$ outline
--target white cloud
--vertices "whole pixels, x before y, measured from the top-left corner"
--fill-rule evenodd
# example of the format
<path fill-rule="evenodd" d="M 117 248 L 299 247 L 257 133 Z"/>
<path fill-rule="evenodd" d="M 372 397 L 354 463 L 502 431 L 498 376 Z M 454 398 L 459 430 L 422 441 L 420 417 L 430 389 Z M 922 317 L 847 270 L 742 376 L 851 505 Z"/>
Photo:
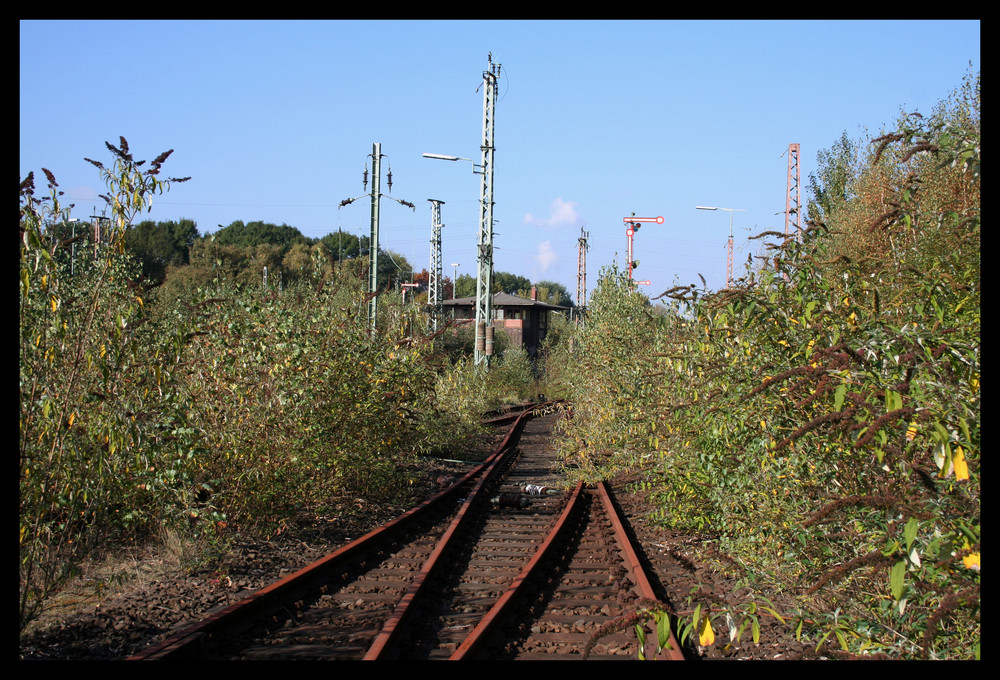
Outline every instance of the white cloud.
<path fill-rule="evenodd" d="M 547 240 L 538 244 L 536 254 L 531 257 L 539 267 L 540 273 L 544 274 L 558 259 L 558 256 L 552 247 L 551 242 Z"/>
<path fill-rule="evenodd" d="M 530 213 L 527 213 L 524 218 L 524 223 L 535 226 L 552 227 L 574 226 L 578 224 L 580 219 L 577 210 L 577 203 L 565 201 L 560 198 L 556 198 L 552 203 L 550 207 L 550 214 L 548 218 L 537 218 Z"/>

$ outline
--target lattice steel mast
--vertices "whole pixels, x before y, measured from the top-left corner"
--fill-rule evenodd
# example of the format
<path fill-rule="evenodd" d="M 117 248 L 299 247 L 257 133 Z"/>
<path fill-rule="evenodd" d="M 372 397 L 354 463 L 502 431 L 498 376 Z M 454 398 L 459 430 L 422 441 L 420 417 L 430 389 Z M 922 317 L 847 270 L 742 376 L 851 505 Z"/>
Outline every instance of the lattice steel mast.
<path fill-rule="evenodd" d="M 428 303 L 432 308 L 431 329 L 437 332 L 442 310 L 441 288 L 443 279 L 441 253 L 442 249 L 441 230 L 443 226 L 441 222 L 441 212 L 440 207 L 445 202 L 435 199 L 426 199 L 432 203 L 432 232 L 430 256 L 430 269 L 428 287 Z"/>
<path fill-rule="evenodd" d="M 475 364 L 489 366 L 489 354 L 486 350 L 486 328 L 492 325 L 493 249 L 493 224 L 494 132 L 494 119 L 498 76 L 500 72 L 500 64 L 493 65 L 491 52 L 488 56 L 488 69 L 483 72 L 484 97 L 483 102 L 483 132 L 481 148 L 481 168 L 480 217 L 478 245 L 478 272 L 477 276 Z"/>
<path fill-rule="evenodd" d="M 581 235 L 578 240 L 579 249 L 578 256 L 577 305 L 578 305 L 577 316 L 578 321 L 582 322 L 586 306 L 586 253 L 589 248 L 588 242 L 589 232 L 585 231 L 581 228 Z"/>
<path fill-rule="evenodd" d="M 785 221 L 785 232 L 786 236 L 790 234 L 790 227 L 794 226 L 797 238 L 801 239 L 801 224 L 800 195 L 799 190 L 800 182 L 799 159 L 799 143 L 790 143 L 788 149 L 788 164 Z"/>

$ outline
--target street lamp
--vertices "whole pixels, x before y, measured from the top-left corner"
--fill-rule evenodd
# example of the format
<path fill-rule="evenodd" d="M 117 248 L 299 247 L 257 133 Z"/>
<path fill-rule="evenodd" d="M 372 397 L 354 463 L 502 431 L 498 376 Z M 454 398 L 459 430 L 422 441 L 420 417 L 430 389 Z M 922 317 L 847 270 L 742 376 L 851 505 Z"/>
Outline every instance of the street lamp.
<path fill-rule="evenodd" d="M 472 162 L 472 159 L 448 155 L 428 153 L 424 153 L 421 157 L 432 159 L 451 161 L 465 160 L 471 162 Z"/>
<path fill-rule="evenodd" d="M 493 224 L 494 194 L 493 190 L 495 142 L 494 137 L 496 96 L 500 65 L 493 65 L 491 52 L 488 56 L 489 67 L 483 74 L 483 128 L 480 165 L 473 164 L 473 172 L 481 175 L 479 230 L 477 261 L 478 265 L 476 303 L 476 335 L 474 360 L 476 366 L 482 365 L 488 372 L 493 348 L 492 292 L 493 276 Z M 470 159 L 449 155 L 424 153 L 424 158 L 451 161 Z"/>
<path fill-rule="evenodd" d="M 464 160 L 472 163 L 472 172 L 483 176 L 480 197 L 480 226 L 478 242 L 478 266 L 475 311 L 476 326 L 475 363 L 489 365 L 489 355 L 486 351 L 486 334 L 490 332 L 485 328 L 492 325 L 493 243 L 493 226 L 492 207 L 493 203 L 492 172 L 484 172 L 484 168 L 491 167 L 491 159 L 487 157 L 493 150 L 484 148 L 484 164 L 476 164 L 472 159 L 451 155 L 431 153 L 423 153 L 422 157 L 435 160 L 454 161 Z M 454 287 L 457 282 L 457 271 L 456 280 L 453 284 L 453 300 L 455 296 Z"/>
<path fill-rule="evenodd" d="M 695 206 L 698 210 L 720 210 L 730 212 L 731 219 L 728 246 L 727 269 L 727 288 L 731 287 L 732 277 L 733 247 L 733 212 L 737 211 L 744 212 L 747 210 L 741 209 L 736 209 L 719 207 Z"/>
<path fill-rule="evenodd" d="M 453 300 L 456 299 L 457 275 L 457 267 L 460 266 L 460 263 L 450 263 L 453 268 Z"/>

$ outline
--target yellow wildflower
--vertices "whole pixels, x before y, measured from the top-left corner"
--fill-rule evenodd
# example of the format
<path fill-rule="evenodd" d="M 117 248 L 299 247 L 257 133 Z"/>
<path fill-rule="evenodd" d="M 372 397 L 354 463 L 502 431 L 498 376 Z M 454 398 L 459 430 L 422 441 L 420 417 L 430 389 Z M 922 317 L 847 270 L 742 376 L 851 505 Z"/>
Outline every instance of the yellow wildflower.
<path fill-rule="evenodd" d="M 963 558 L 963 563 L 966 568 L 978 572 L 980 571 L 980 552 L 973 552 Z"/>

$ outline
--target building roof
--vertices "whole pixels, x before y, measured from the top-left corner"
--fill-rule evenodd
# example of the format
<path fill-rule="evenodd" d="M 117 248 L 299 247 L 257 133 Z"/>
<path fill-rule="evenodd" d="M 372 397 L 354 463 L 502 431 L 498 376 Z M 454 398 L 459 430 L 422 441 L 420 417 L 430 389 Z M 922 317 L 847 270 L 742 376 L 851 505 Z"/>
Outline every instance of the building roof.
<path fill-rule="evenodd" d="M 518 297 L 502 292 L 498 292 L 493 295 L 492 303 L 494 307 L 537 307 L 552 310 L 564 310 L 569 308 L 539 301 Z M 444 300 L 441 305 L 458 307 L 461 306 L 474 306 L 476 302 L 476 296 Z"/>

